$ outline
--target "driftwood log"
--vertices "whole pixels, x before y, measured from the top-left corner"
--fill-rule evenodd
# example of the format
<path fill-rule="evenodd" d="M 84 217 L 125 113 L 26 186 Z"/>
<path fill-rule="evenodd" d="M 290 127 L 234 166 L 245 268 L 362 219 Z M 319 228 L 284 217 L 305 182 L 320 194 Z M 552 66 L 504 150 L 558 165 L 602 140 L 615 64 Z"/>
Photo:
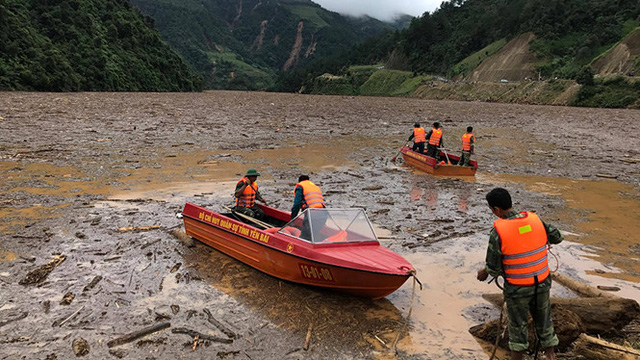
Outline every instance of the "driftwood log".
<path fill-rule="evenodd" d="M 583 334 L 573 343 L 573 350 L 577 353 L 588 359 L 597 360 L 640 360 L 640 351 L 634 349 L 629 347 L 622 346 L 615 344 Z"/>
<path fill-rule="evenodd" d="M 551 274 L 552 280 L 569 289 L 582 296 L 592 298 L 599 297 L 615 299 L 618 299 L 619 297 L 615 295 L 588 285 L 563 275 L 556 272 Z"/>
<path fill-rule="evenodd" d="M 584 326 L 578 315 L 556 304 L 552 304 L 552 319 L 554 324 L 554 328 L 559 340 L 558 350 L 563 350 L 567 348 L 577 339 L 580 334 L 584 332 Z M 476 337 L 488 342 L 495 343 L 498 329 L 499 318 L 480 325 L 475 326 L 469 329 L 470 333 Z M 508 325 L 508 320 L 507 316 L 503 316 L 501 331 L 504 335 L 498 342 L 499 346 L 503 348 L 508 348 L 508 342 L 509 338 L 508 331 L 504 331 Z M 535 344 L 535 329 L 532 319 L 529 317 L 528 331 L 530 348 L 532 351 Z"/>
<path fill-rule="evenodd" d="M 568 310 L 578 315 L 586 327 L 586 332 L 592 334 L 603 334 L 617 329 L 621 329 L 639 316 L 640 316 L 640 306 L 635 300 L 616 297 L 614 298 L 603 297 L 591 298 L 561 298 L 551 297 L 551 303 L 559 305 Z M 482 297 L 496 306 L 502 307 L 503 299 L 503 294 L 486 294 Z"/>

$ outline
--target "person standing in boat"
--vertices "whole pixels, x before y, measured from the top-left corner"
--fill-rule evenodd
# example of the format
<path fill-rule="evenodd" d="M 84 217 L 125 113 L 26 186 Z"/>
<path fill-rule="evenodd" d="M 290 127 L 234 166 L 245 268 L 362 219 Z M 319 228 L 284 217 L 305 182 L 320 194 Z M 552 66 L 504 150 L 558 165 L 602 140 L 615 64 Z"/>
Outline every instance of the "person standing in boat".
<path fill-rule="evenodd" d="M 426 138 L 426 132 L 424 128 L 420 124 L 420 123 L 415 122 L 413 132 L 407 141 L 413 140 L 414 144 L 413 145 L 412 150 L 418 152 L 422 154 L 424 153 Z"/>
<path fill-rule="evenodd" d="M 255 201 L 258 200 L 267 205 L 267 202 L 262 197 L 258 189 L 258 186 L 256 181 L 258 176 L 260 176 L 256 169 L 250 168 L 243 178 L 239 180 L 236 186 L 235 197 L 235 205 L 234 210 L 245 215 L 262 220 L 265 216 L 264 212 L 256 205 Z"/>
<path fill-rule="evenodd" d="M 295 218 L 301 210 L 303 211 L 309 208 L 326 208 L 325 203 L 323 199 L 321 190 L 319 187 L 309 180 L 309 176 L 305 175 L 301 175 L 294 189 L 294 194 L 295 194 L 293 206 L 291 212 L 291 219 Z"/>
<path fill-rule="evenodd" d="M 309 176 L 305 175 L 301 175 L 299 178 L 294 190 L 295 197 L 291 212 L 291 218 L 292 220 L 297 217 L 300 211 L 305 211 L 306 209 L 323 208 L 327 207 L 323 199 L 321 189 L 315 184 L 309 180 Z M 323 228 L 327 219 L 326 214 L 323 210 L 322 212 L 315 212 L 312 219 L 307 215 L 305 214 L 303 221 L 300 238 L 307 240 L 312 240 L 318 236 L 318 232 L 322 226 Z M 313 229 L 314 237 L 310 235 Z M 310 226 L 312 220 L 314 227 Z"/>
<path fill-rule="evenodd" d="M 430 131 L 426 136 L 428 140 L 427 149 L 426 155 L 435 158 L 437 163 L 440 157 L 438 148 L 444 146 L 443 136 L 443 132 L 439 122 L 434 122 L 433 127 Z"/>
<path fill-rule="evenodd" d="M 499 219 L 495 221 L 490 234 L 485 267 L 477 271 L 477 279 L 484 282 L 490 274 L 494 278 L 502 275 L 505 279 L 503 293 L 507 306 L 509 337 L 509 347 L 511 351 L 511 359 L 521 360 L 525 351 L 529 349 L 528 332 L 528 314 L 531 313 L 541 347 L 545 353 L 545 359 L 550 360 L 556 359 L 554 348 L 559 342 L 552 323 L 550 298 L 551 278 L 547 260 L 548 244 L 559 244 L 564 238 L 557 228 L 544 222 L 533 212 L 517 212 L 513 210 L 511 197 L 508 191 L 502 188 L 495 188 L 485 195 L 490 209 Z"/>
<path fill-rule="evenodd" d="M 473 133 L 473 127 L 469 126 L 466 130 L 466 132 L 462 137 L 462 155 L 458 165 L 465 166 L 470 166 L 469 164 L 471 155 L 474 154 L 475 137 Z"/>

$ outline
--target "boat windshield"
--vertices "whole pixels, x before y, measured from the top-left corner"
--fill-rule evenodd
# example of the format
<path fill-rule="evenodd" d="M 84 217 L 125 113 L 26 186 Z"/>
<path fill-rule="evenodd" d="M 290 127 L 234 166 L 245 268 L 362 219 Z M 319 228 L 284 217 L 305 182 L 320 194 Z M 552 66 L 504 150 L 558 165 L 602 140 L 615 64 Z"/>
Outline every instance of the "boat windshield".
<path fill-rule="evenodd" d="M 303 239 L 316 244 L 323 243 L 348 243 L 355 242 L 378 241 L 375 232 L 364 210 L 357 208 L 350 209 L 314 208 L 305 210 L 279 230 L 278 232 Z"/>

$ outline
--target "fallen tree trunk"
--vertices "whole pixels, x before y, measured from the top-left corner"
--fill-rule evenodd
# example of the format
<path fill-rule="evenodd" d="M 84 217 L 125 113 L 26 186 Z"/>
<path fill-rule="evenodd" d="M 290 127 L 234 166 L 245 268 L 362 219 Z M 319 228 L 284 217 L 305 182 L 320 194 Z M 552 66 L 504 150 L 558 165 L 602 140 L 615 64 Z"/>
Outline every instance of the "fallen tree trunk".
<path fill-rule="evenodd" d="M 616 297 L 612 299 L 603 297 L 593 298 L 574 298 L 570 299 L 552 297 L 550 303 L 559 305 L 563 308 L 573 312 L 579 316 L 586 328 L 586 333 L 597 334 L 601 334 L 609 332 L 615 329 L 621 329 L 634 319 L 640 316 L 640 306 L 635 300 Z M 503 298 L 503 294 L 484 294 L 483 298 L 488 301 L 497 306 L 502 308 Z"/>
<path fill-rule="evenodd" d="M 577 353 L 588 359 L 597 360 L 640 360 L 640 351 L 634 349 L 629 347 L 622 346 L 589 336 L 585 334 L 581 334 L 573 345 L 573 350 Z"/>
<path fill-rule="evenodd" d="M 617 296 L 612 294 L 598 289 L 583 283 L 570 278 L 561 274 L 557 273 L 551 273 L 552 280 L 582 296 L 593 298 L 600 297 L 615 299 L 620 298 Z"/>
<path fill-rule="evenodd" d="M 552 304 L 552 320 L 554 325 L 554 329 L 559 340 L 558 349 L 563 350 L 569 347 L 577 337 L 585 331 L 584 325 L 578 316 L 574 313 L 555 304 Z M 500 326 L 498 324 L 500 320 L 496 319 L 470 328 L 469 332 L 476 337 L 488 342 L 496 343 L 503 348 L 508 348 L 509 335 L 508 332 L 508 319 L 505 315 Z M 528 330 L 530 349 L 531 351 L 536 344 L 535 335 L 535 329 L 531 317 L 529 317 Z M 498 328 L 501 329 L 500 339 L 496 340 Z"/>

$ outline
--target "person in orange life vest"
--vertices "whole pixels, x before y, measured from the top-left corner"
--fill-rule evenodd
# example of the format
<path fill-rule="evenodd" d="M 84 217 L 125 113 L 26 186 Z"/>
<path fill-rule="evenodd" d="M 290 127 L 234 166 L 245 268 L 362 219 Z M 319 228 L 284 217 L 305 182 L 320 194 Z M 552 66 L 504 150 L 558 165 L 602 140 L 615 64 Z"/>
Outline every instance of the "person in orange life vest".
<path fill-rule="evenodd" d="M 547 259 L 547 244 L 559 244 L 564 238 L 557 228 L 544 222 L 533 212 L 517 212 L 513 210 L 511 197 L 508 191 L 502 188 L 494 188 L 486 196 L 491 211 L 499 218 L 495 222 L 490 234 L 486 257 L 485 267 L 477 271 L 477 280 L 484 281 L 490 275 L 494 277 L 503 276 L 505 280 L 503 292 L 507 307 L 509 335 L 509 347 L 511 351 L 511 359 L 518 360 L 523 358 L 524 351 L 529 350 L 528 331 L 528 314 L 531 313 L 541 347 L 545 353 L 545 359 L 556 360 L 554 347 L 559 343 L 552 324 L 550 297 L 551 279 Z"/>
<path fill-rule="evenodd" d="M 236 198 L 234 210 L 245 215 L 259 219 L 264 219 L 265 215 L 262 209 L 261 209 L 256 205 L 255 200 L 258 200 L 267 205 L 267 203 L 262 197 L 258 189 L 258 186 L 256 181 L 258 176 L 260 176 L 256 169 L 249 169 L 244 177 L 237 182 L 235 193 L 235 198 Z"/>
<path fill-rule="evenodd" d="M 326 206 L 322 196 L 321 190 L 319 187 L 309 180 L 309 176 L 305 175 L 301 175 L 294 189 L 294 194 L 295 194 L 293 206 L 291 212 L 291 218 L 292 220 L 297 216 L 300 211 L 304 211 L 309 208 L 325 208 Z M 326 216 L 325 212 L 318 212 L 314 214 L 313 224 L 316 228 L 313 229 L 315 236 L 320 228 L 326 221 Z M 309 223 L 309 219 L 305 215 L 302 231 L 300 237 L 307 240 L 311 240 L 311 235 Z"/>
<path fill-rule="evenodd" d="M 413 132 L 407 141 L 413 140 L 414 144 L 413 145 L 412 150 L 418 152 L 422 154 L 424 153 L 425 144 L 426 140 L 426 133 L 425 129 L 420 126 L 420 123 L 415 122 Z"/>
<path fill-rule="evenodd" d="M 468 126 L 466 132 L 462 137 L 462 155 L 460 161 L 457 165 L 465 166 L 469 166 L 470 158 L 471 155 L 474 154 L 475 137 L 472 132 L 474 127 Z"/>
<path fill-rule="evenodd" d="M 426 155 L 432 157 L 436 159 L 436 163 L 440 161 L 440 157 L 438 148 L 444 146 L 443 137 L 443 132 L 439 122 L 434 122 L 433 127 L 430 131 L 426 136 L 428 140 L 427 149 Z"/>

